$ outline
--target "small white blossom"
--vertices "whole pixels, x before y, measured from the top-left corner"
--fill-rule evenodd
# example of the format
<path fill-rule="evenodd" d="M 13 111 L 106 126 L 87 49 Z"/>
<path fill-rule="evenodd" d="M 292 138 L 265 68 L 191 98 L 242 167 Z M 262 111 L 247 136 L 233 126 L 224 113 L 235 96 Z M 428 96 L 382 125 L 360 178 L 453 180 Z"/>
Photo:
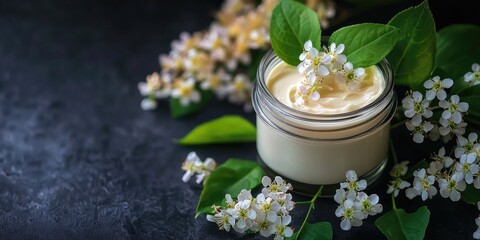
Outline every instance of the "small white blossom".
<path fill-rule="evenodd" d="M 343 218 L 340 224 L 341 228 L 346 231 L 351 229 L 352 226 L 360 226 L 363 224 L 362 220 L 364 219 L 364 215 L 360 210 L 354 209 L 354 201 L 351 199 L 346 199 L 345 202 L 338 207 L 335 212 L 335 216 Z"/>
<path fill-rule="evenodd" d="M 346 84 L 347 87 L 351 90 L 356 90 L 360 88 L 361 82 L 362 82 L 365 75 L 365 70 L 362 68 L 358 68 L 354 69 L 352 63 L 350 62 L 346 62 L 343 66 L 343 75 L 336 80 L 342 84 Z"/>
<path fill-rule="evenodd" d="M 362 179 L 363 180 L 358 181 L 358 178 L 356 172 L 352 170 L 350 170 L 346 172 L 346 180 L 348 181 L 340 183 L 340 186 L 349 190 L 354 192 L 363 190 L 367 187 L 367 183 L 366 180 Z"/>
<path fill-rule="evenodd" d="M 405 124 L 408 130 L 412 132 L 413 137 L 413 141 L 416 143 L 422 143 L 424 140 L 426 134 L 433 129 L 433 125 L 429 122 L 421 122 L 419 123 L 412 120 L 413 121 L 406 121 Z"/>
<path fill-rule="evenodd" d="M 220 230 L 224 230 L 228 232 L 230 231 L 232 225 L 235 225 L 235 218 L 229 214 L 224 210 L 219 210 L 219 212 L 218 212 L 213 215 L 207 215 L 207 220 L 211 222 L 213 222 L 217 224 Z"/>
<path fill-rule="evenodd" d="M 438 154 L 433 154 L 430 159 L 434 160 L 430 163 L 430 167 L 427 169 L 427 173 L 434 175 L 439 172 L 445 168 L 449 168 L 453 164 L 454 160 L 448 156 L 444 156 L 446 152 L 444 147 L 441 147 L 438 152 Z"/>
<path fill-rule="evenodd" d="M 185 172 L 182 178 L 183 183 L 184 182 L 188 182 L 191 178 L 193 176 L 197 173 L 196 179 L 196 183 L 199 184 L 215 169 L 217 165 L 214 159 L 210 158 L 208 158 L 203 162 L 198 156 L 195 152 L 190 152 L 187 156 L 185 160 L 182 165 L 182 168 Z"/>
<path fill-rule="evenodd" d="M 468 111 L 469 106 L 468 103 L 462 102 L 460 102 L 460 99 L 458 95 L 453 95 L 450 97 L 450 101 L 442 100 L 439 102 L 439 106 L 445 109 L 441 115 L 443 119 L 449 120 L 451 119 L 454 123 L 459 124 L 462 120 L 462 114 Z"/>
<path fill-rule="evenodd" d="M 468 154 L 463 154 L 460 158 L 459 162 L 455 165 L 455 170 L 459 175 L 460 180 L 466 179 L 465 180 L 466 183 L 470 184 L 474 181 L 474 177 L 478 172 L 479 174 L 479 166 L 476 162 L 477 157 L 476 153 L 470 153 Z"/>
<path fill-rule="evenodd" d="M 427 175 L 426 170 L 422 168 L 422 169 L 414 171 L 413 175 L 414 175 L 415 179 L 414 177 L 413 187 L 407 189 L 406 192 L 407 197 L 410 199 L 414 198 L 416 196 L 421 195 L 422 200 L 424 201 L 428 198 L 431 198 L 437 194 L 437 189 L 433 185 L 435 181 L 435 176 L 431 175 Z"/>
<path fill-rule="evenodd" d="M 468 82 L 474 85 L 479 84 L 480 82 L 480 66 L 478 63 L 474 63 L 472 66 L 472 72 L 469 72 L 464 75 L 464 78 L 465 82 Z"/>
<path fill-rule="evenodd" d="M 424 86 L 426 89 L 430 89 L 426 92 L 426 99 L 429 100 L 433 100 L 436 96 L 438 100 L 445 100 L 447 96 L 445 89 L 452 87 L 453 83 L 453 80 L 448 78 L 441 80 L 439 76 L 436 76 L 424 82 Z"/>
<path fill-rule="evenodd" d="M 395 178 L 397 178 L 403 176 L 407 173 L 408 169 L 408 166 L 407 166 L 409 162 L 407 161 L 402 161 L 401 163 L 395 164 L 390 172 L 390 175 Z"/>
<path fill-rule="evenodd" d="M 475 152 L 476 152 L 476 146 L 479 146 L 478 142 L 477 144 L 478 137 L 477 133 L 473 132 L 469 133 L 468 138 L 466 138 L 460 135 L 457 135 L 457 146 L 455 150 L 455 157 L 460 158 L 461 155 L 470 153 Z"/>
<path fill-rule="evenodd" d="M 292 228 L 287 225 L 289 225 L 291 221 L 291 217 L 289 216 L 287 217 L 278 219 L 275 224 L 275 232 L 276 236 L 275 236 L 274 240 L 283 240 L 285 236 L 286 237 L 291 237 L 293 234 L 293 230 Z"/>
<path fill-rule="evenodd" d="M 282 193 L 280 194 L 285 194 L 287 191 L 292 189 L 292 185 L 290 183 L 286 183 L 280 176 L 276 176 L 273 182 L 272 181 L 268 176 L 264 176 L 262 179 L 262 183 L 264 187 L 262 190 L 262 192 L 265 196 L 269 196 L 273 194 L 277 194 Z"/>
<path fill-rule="evenodd" d="M 336 47 L 336 43 L 331 43 L 329 47 L 326 51 L 326 62 L 333 64 L 333 68 L 340 69 L 342 65 L 344 65 L 347 61 L 347 57 L 343 54 L 342 54 L 345 48 L 345 44 L 340 44 Z"/>
<path fill-rule="evenodd" d="M 452 135 L 462 135 L 465 133 L 467 124 L 466 122 L 455 123 L 453 120 L 447 120 L 442 117 L 439 120 L 439 121 L 441 125 L 439 128 L 439 132 L 441 136 L 443 136 L 445 142 L 446 142 L 451 139 Z"/>
<path fill-rule="evenodd" d="M 201 98 L 200 92 L 195 89 L 195 80 L 192 78 L 188 78 L 188 79 L 184 81 L 179 83 L 176 87 L 173 88 L 172 93 L 172 97 L 174 98 L 178 98 L 180 102 L 181 105 L 186 106 L 190 105 L 191 102 L 196 103 L 200 102 Z"/>
<path fill-rule="evenodd" d="M 399 191 L 406 188 L 411 186 L 412 185 L 408 182 L 399 178 L 393 178 L 388 185 L 387 194 L 389 194 L 393 193 L 395 198 L 396 197 L 397 197 L 399 193 Z"/>
<path fill-rule="evenodd" d="M 383 211 L 383 207 L 382 205 L 377 202 L 379 202 L 379 198 L 377 194 L 367 195 L 367 194 L 363 192 L 359 192 L 357 195 L 356 200 L 354 204 L 356 205 L 356 209 L 360 209 L 360 210 L 364 215 L 363 219 L 367 218 L 369 216 L 367 215 L 373 216 Z"/>
<path fill-rule="evenodd" d="M 462 178 L 459 173 L 455 173 L 451 176 L 450 176 L 446 179 L 442 178 L 438 180 L 438 182 L 440 190 L 440 195 L 445 198 L 449 198 L 453 201 L 457 201 L 459 200 L 461 196 L 461 192 L 465 190 L 466 186 L 465 181 L 462 180 Z"/>
<path fill-rule="evenodd" d="M 420 92 L 416 91 L 411 94 L 406 96 L 402 101 L 402 105 L 404 112 L 404 113 L 407 118 L 411 118 L 412 123 L 416 124 L 417 126 L 422 121 L 422 117 L 426 118 L 430 118 L 433 114 L 433 112 L 428 108 L 430 104 L 430 101 L 426 99 L 423 99 L 423 95 Z"/>

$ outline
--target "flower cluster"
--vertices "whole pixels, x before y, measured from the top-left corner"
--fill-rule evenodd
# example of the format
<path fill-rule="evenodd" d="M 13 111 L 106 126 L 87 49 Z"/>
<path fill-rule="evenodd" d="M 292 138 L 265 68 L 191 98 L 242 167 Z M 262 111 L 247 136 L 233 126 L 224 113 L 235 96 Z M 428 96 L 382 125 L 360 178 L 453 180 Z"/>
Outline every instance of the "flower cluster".
<path fill-rule="evenodd" d="M 362 68 L 354 68 L 351 62 L 347 62 L 347 57 L 342 53 L 345 48 L 344 44 L 339 44 L 338 46 L 332 42 L 328 49 L 325 47 L 321 52 L 313 46 L 311 39 L 304 43 L 304 49 L 298 58 L 301 62 L 297 67 L 298 71 L 306 77 L 298 87 L 295 97 L 295 103 L 298 105 L 303 105 L 307 101 L 316 101 L 321 97 L 318 90 L 323 87 L 332 87 L 330 86 L 324 86 L 326 78 L 334 78 L 337 83 L 341 86 L 345 85 L 351 90 L 355 90 L 359 88 L 365 75 L 365 70 Z"/>
<path fill-rule="evenodd" d="M 418 91 L 409 92 L 406 97 L 402 100 L 402 107 L 405 115 L 408 119 L 405 124 L 408 130 L 412 132 L 414 142 L 418 143 L 422 143 L 427 134 L 434 141 L 442 137 L 443 141 L 447 142 L 455 136 L 464 134 L 467 124 L 463 118 L 469 107 L 468 103 L 461 102 L 459 95 L 452 95 L 449 99 L 445 90 L 453 86 L 453 80 L 448 78 L 442 80 L 436 76 L 424 82 L 424 86 L 427 90 L 425 96 Z M 437 122 L 433 121 L 428 121 L 433 115 L 434 109 L 444 109 Z M 434 102 L 439 106 L 432 106 Z"/>
<path fill-rule="evenodd" d="M 261 192 L 254 198 L 249 190 L 244 189 L 237 195 L 237 200 L 233 200 L 230 194 L 226 194 L 225 198 L 227 206 L 223 208 L 218 206 L 213 206 L 215 213 L 214 215 L 207 215 L 207 220 L 211 222 L 215 222 L 221 230 L 230 231 L 231 228 L 240 233 L 249 232 L 259 232 L 262 236 L 267 237 L 275 234 L 275 240 L 278 240 L 293 236 L 293 229 L 288 226 L 291 221 L 290 211 L 294 208 L 294 204 L 291 193 L 287 193 L 293 187 L 278 176 L 273 181 L 265 175 L 262 179 L 262 183 L 264 187 Z"/>
<path fill-rule="evenodd" d="M 364 180 L 358 180 L 357 174 L 352 170 L 346 171 L 346 179 L 347 181 L 340 184 L 341 188 L 336 190 L 336 194 L 333 196 L 335 201 L 341 205 L 335 210 L 335 216 L 343 218 L 340 225 L 343 230 L 350 230 L 352 226 L 361 226 L 363 222 L 369 215 L 372 216 L 377 214 L 383 211 L 383 206 L 377 202 L 379 202 L 379 198 L 377 194 L 368 195 L 364 192 L 362 192 L 367 186 L 367 182 Z"/>
<path fill-rule="evenodd" d="M 184 182 L 188 182 L 191 178 L 193 176 L 196 174 L 196 183 L 199 184 L 215 169 L 217 165 L 214 159 L 210 158 L 208 158 L 204 161 L 203 161 L 199 158 L 195 152 L 190 152 L 187 156 L 185 160 L 182 165 L 182 168 L 185 172 L 182 178 L 183 183 Z"/>
<path fill-rule="evenodd" d="M 208 30 L 191 34 L 182 32 L 180 39 L 172 42 L 172 48 L 168 55 L 160 55 L 161 73 L 155 72 L 147 76 L 146 81 L 138 84 L 139 91 L 145 98 L 141 104 L 142 109 L 149 110 L 156 108 L 157 100 L 170 97 L 179 100 L 180 104 L 185 106 L 202 101 L 202 91 L 211 91 L 220 99 L 227 98 L 229 102 L 244 105 L 245 110 L 251 110 L 251 102 L 250 95 L 252 88 L 252 80 L 247 73 L 255 51 L 266 51 L 270 44 L 269 33 L 269 26 L 271 13 L 278 0 L 264 0 L 256 7 L 253 1 L 243 0 L 227 0 L 215 17 L 217 21 L 213 22 Z M 329 0 L 309 0 L 307 4 L 316 10 L 318 16 L 324 25 L 328 25 L 328 19 L 334 16 L 335 12 L 333 3 Z"/>

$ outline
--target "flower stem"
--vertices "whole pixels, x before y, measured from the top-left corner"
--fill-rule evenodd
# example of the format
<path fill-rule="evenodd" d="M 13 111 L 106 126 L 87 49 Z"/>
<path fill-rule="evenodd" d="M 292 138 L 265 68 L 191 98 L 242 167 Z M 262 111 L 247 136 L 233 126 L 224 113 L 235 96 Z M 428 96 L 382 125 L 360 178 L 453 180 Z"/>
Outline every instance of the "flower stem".
<path fill-rule="evenodd" d="M 403 125 L 404 125 L 404 124 L 406 121 L 407 120 L 403 120 L 395 124 L 390 126 L 391 131 L 392 130 L 397 128 Z"/>
<path fill-rule="evenodd" d="M 307 201 L 303 201 L 295 202 L 295 205 L 310 204 L 311 202 L 311 200 Z"/>
<path fill-rule="evenodd" d="M 296 234 L 295 240 L 300 236 L 302 230 L 307 222 L 307 221 L 312 209 L 314 208 L 314 206 L 316 199 L 320 196 L 323 189 L 323 186 L 320 186 L 319 190 L 317 192 L 310 201 L 306 201 L 311 203 L 310 204 L 308 211 L 302 224 L 299 230 L 297 236 Z"/>
<path fill-rule="evenodd" d="M 391 195 L 392 204 L 392 208 L 395 210 L 397 210 L 395 199 L 393 192 Z"/>
<path fill-rule="evenodd" d="M 395 146 L 394 146 L 392 138 L 390 137 L 389 143 L 391 154 L 393 158 L 395 164 L 398 164 L 399 163 L 398 160 L 396 153 Z"/>

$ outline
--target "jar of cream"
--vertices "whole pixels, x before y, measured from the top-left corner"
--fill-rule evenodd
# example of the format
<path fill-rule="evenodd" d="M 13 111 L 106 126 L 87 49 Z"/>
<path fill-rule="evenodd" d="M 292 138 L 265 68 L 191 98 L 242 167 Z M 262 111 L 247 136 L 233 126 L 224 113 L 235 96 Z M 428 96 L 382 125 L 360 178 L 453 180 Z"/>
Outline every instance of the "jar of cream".
<path fill-rule="evenodd" d="M 325 186 L 322 195 L 333 195 L 338 187 L 338 183 L 345 181 L 345 173 L 349 170 L 355 170 L 359 177 L 367 180 L 369 184 L 373 182 L 380 176 L 386 165 L 388 154 L 390 121 L 395 112 L 397 103 L 391 67 L 385 59 L 373 66 L 365 68 L 364 86 L 355 91 L 338 91 L 330 89 L 320 93 L 322 97 L 317 103 L 301 107 L 295 106 L 292 93 L 294 86 L 304 76 L 299 73 L 296 68 L 285 63 L 271 49 L 263 58 L 259 66 L 253 92 L 253 104 L 257 118 L 257 142 L 258 160 L 267 174 L 272 176 L 279 175 L 291 182 L 296 192 L 309 195 L 314 195 L 320 185 Z"/>

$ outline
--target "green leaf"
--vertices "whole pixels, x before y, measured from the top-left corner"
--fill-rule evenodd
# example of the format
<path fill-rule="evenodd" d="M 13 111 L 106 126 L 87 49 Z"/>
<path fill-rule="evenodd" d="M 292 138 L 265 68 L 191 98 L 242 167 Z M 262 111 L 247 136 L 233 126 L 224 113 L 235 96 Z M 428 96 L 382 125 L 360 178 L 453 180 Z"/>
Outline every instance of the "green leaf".
<path fill-rule="evenodd" d="M 422 160 L 418 162 L 412 167 L 410 167 L 404 177 L 401 178 L 405 179 L 409 179 L 413 177 L 413 172 L 422 168 L 428 169 L 427 168 L 429 167 L 429 163 L 424 159 L 422 159 Z"/>
<path fill-rule="evenodd" d="M 435 23 L 427 2 L 427 0 L 417 6 L 409 8 L 397 14 L 390 20 L 388 24 L 400 28 L 404 33 L 406 37 L 399 41 L 391 53 L 387 57 L 393 69 L 396 83 L 402 85 L 406 85 L 413 89 L 420 89 L 424 81 L 429 78 L 434 66 L 436 43 L 436 36 Z"/>
<path fill-rule="evenodd" d="M 465 187 L 467 188 L 461 193 L 462 199 L 464 201 L 470 204 L 477 205 L 477 204 L 480 200 L 480 190 L 475 188 L 473 185 L 474 184 L 469 184 Z"/>
<path fill-rule="evenodd" d="M 178 143 L 185 145 L 216 144 L 223 143 L 255 142 L 256 138 L 256 130 L 255 126 L 241 116 L 227 115 L 222 117 L 203 123 L 196 127 L 189 133 L 184 138 L 180 139 Z"/>
<path fill-rule="evenodd" d="M 480 95 L 480 85 L 472 85 L 474 86 L 470 86 L 463 89 L 457 93 L 460 97 L 476 96 Z"/>
<path fill-rule="evenodd" d="M 466 102 L 469 104 L 469 108 L 468 112 L 469 114 L 466 119 L 467 120 L 471 119 L 477 121 L 480 117 L 480 85 L 474 85 L 462 89 L 462 90 L 457 93 L 460 96 L 461 102 Z"/>
<path fill-rule="evenodd" d="M 395 27 L 383 24 L 366 23 L 362 24 L 357 24 L 341 28 L 333 33 L 329 40 L 329 43 L 335 42 L 338 45 L 342 43 L 345 44 L 345 48 L 344 53 L 347 57 L 354 67 L 367 67 L 375 64 L 381 61 L 393 48 L 402 35 L 400 30 Z"/>
<path fill-rule="evenodd" d="M 413 240 L 420 240 L 424 239 L 425 232 L 429 222 L 430 213 L 427 207 L 423 206 L 413 213 L 407 213 L 402 209 L 393 209 L 380 217 L 374 223 L 389 240 L 406 240 L 404 239 Z"/>
<path fill-rule="evenodd" d="M 478 95 L 474 96 L 462 97 L 461 100 L 463 102 L 467 102 L 469 105 L 468 113 L 475 116 L 480 116 L 480 95 Z"/>
<path fill-rule="evenodd" d="M 221 205 L 227 193 L 232 195 L 235 198 L 242 189 L 252 189 L 259 185 L 264 174 L 260 166 L 255 162 L 247 160 L 234 159 L 230 159 L 211 172 L 204 182 L 202 191 L 196 210 L 196 217 L 203 213 L 213 214 L 212 205 Z"/>
<path fill-rule="evenodd" d="M 283 0 L 273 9 L 270 25 L 270 33 L 271 45 L 275 52 L 282 60 L 291 65 L 296 66 L 300 63 L 299 56 L 302 52 L 305 41 L 311 40 L 313 44 L 318 50 L 320 46 L 321 31 L 319 21 L 317 15 L 313 10 L 302 4 L 291 0 Z"/>
<path fill-rule="evenodd" d="M 452 88 L 452 93 L 456 93 L 464 88 L 468 87 L 468 83 L 465 82 L 463 77 L 466 72 L 471 71 L 471 67 L 473 63 L 480 63 L 480 27 L 476 25 L 462 24 L 454 24 L 456 25 L 451 25 L 444 28 L 438 32 L 436 63 L 436 67 L 441 69 L 449 74 L 449 78 L 453 79 L 455 83 Z"/>
<path fill-rule="evenodd" d="M 314 224 L 306 223 L 306 224 L 302 230 L 302 231 L 299 237 L 297 232 L 291 237 L 285 239 L 289 240 L 294 240 L 298 239 L 303 240 L 331 240 L 333 236 L 333 232 L 331 224 L 328 222 L 319 222 Z"/>
<path fill-rule="evenodd" d="M 211 91 L 199 90 L 198 91 L 200 92 L 201 96 L 201 101 L 197 103 L 194 103 L 192 101 L 189 105 L 185 106 L 181 104 L 179 99 L 177 98 L 170 98 L 170 110 L 171 116 L 175 119 L 181 118 L 190 115 L 199 111 L 205 108 L 207 104 L 211 101 L 213 97 L 213 93 Z"/>

